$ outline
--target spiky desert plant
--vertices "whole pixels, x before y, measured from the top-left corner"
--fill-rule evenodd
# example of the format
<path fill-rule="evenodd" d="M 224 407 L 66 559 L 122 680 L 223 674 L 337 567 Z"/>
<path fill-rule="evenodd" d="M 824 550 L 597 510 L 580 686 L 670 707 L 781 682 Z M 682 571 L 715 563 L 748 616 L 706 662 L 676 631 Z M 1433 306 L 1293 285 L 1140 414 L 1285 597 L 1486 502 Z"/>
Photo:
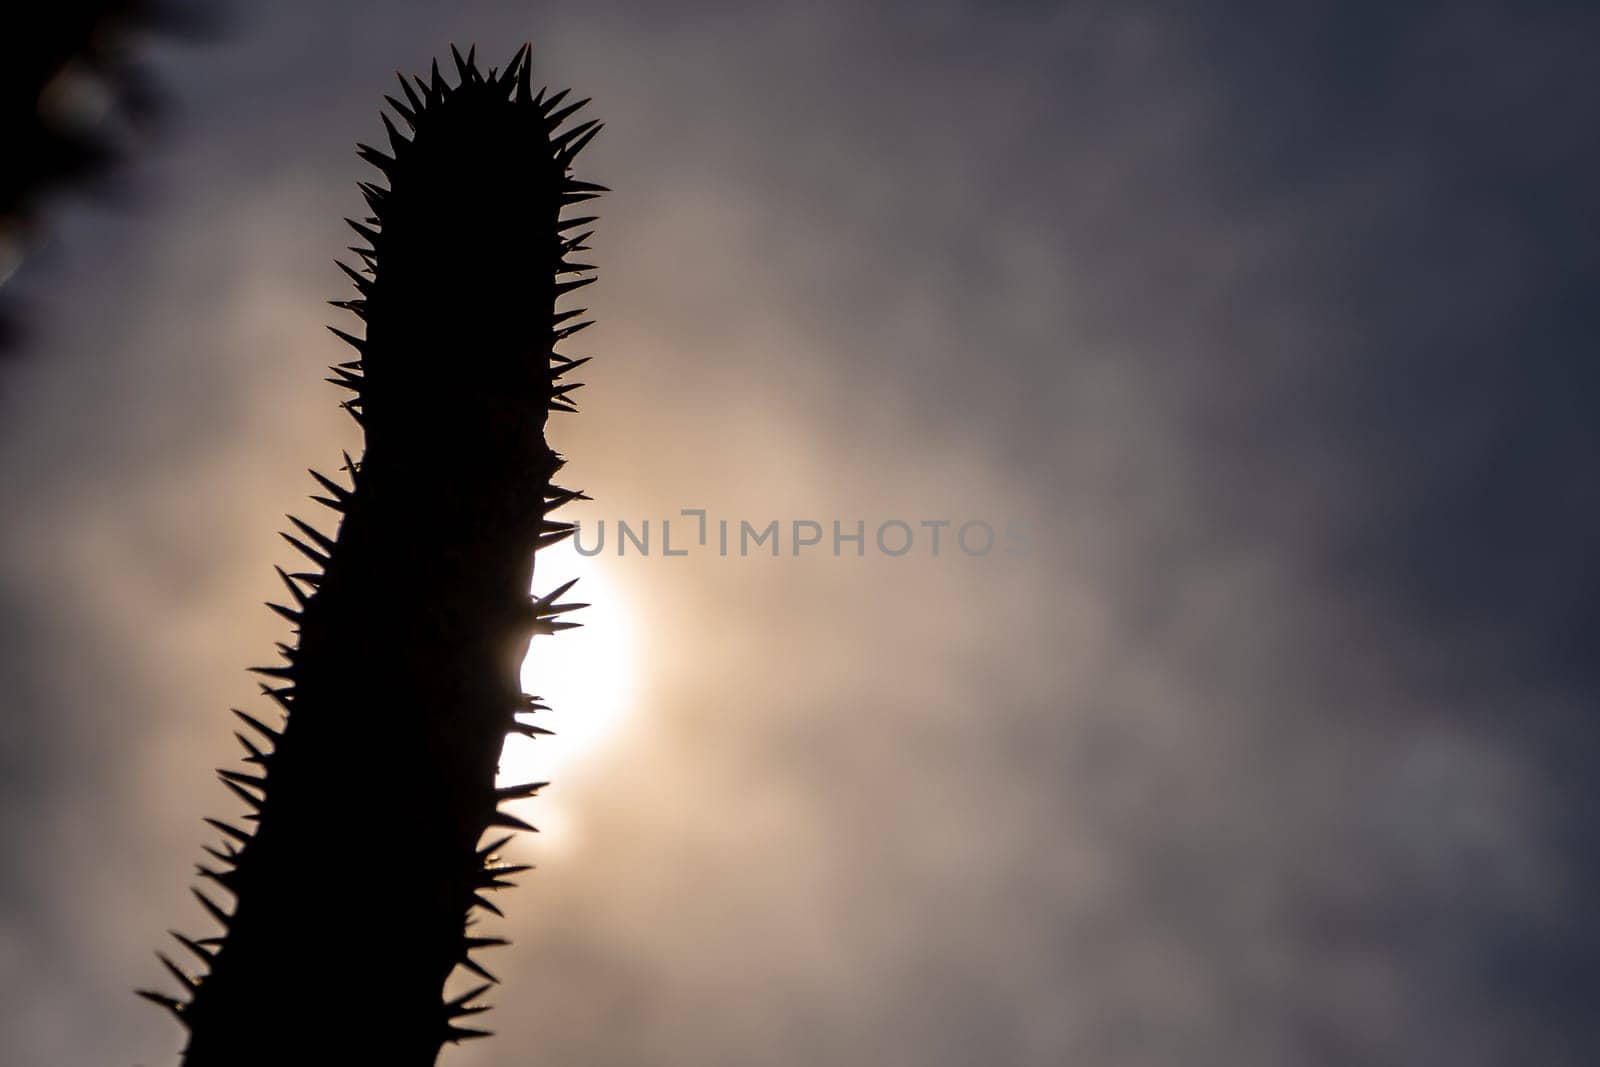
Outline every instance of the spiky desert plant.
<path fill-rule="evenodd" d="M 188 1029 L 186 1065 L 320 1063 L 433 1064 L 442 1044 L 481 1034 L 460 1020 L 485 1009 L 476 1002 L 486 985 L 446 1001 L 445 982 L 457 966 L 494 981 L 472 953 L 501 941 L 471 930 L 477 909 L 499 913 L 484 895 L 522 868 L 496 865 L 497 831 L 529 828 L 500 805 L 533 794 L 542 783 L 496 789 L 497 762 L 507 732 L 546 733 L 515 716 L 542 707 L 520 691 L 519 666 L 531 636 L 563 629 L 561 593 L 529 598 L 535 552 L 569 536 L 573 528 L 548 516 L 579 495 L 552 482 L 563 462 L 545 440 L 548 412 L 573 410 L 567 376 L 584 361 L 557 354 L 553 346 L 588 324 L 554 307 L 562 296 L 594 279 L 569 257 L 584 248 L 586 218 L 562 218 L 563 210 L 604 190 L 569 177 L 571 161 L 600 128 L 595 121 L 562 127 L 582 104 L 531 91 L 531 51 L 524 45 L 501 73 L 453 50 L 459 81 L 401 78 L 405 99 L 388 101 L 413 133 L 408 139 L 385 117 L 393 155 L 362 145 L 359 154 L 383 172 L 389 187 L 361 184 L 373 216 L 351 224 L 370 246 L 356 249 L 367 270 L 350 269 L 359 298 L 335 302 L 365 320 L 364 339 L 338 332 L 360 355 L 330 378 L 356 393 L 346 404 L 365 432 L 365 450 L 347 487 L 313 472 L 341 521 L 332 537 L 295 518 L 288 539 L 316 568 L 282 576 L 295 603 L 272 606 L 298 629 L 298 644 L 279 646 L 287 663 L 259 669 L 287 718 L 277 728 L 241 712 L 249 771 L 222 770 L 222 781 L 250 807 L 254 833 L 212 820 L 228 840 L 200 872 L 235 896 L 232 912 L 199 893 L 222 935 L 180 941 L 209 971 L 196 979 L 168 960 L 186 995 L 143 994 L 169 1008 Z"/>

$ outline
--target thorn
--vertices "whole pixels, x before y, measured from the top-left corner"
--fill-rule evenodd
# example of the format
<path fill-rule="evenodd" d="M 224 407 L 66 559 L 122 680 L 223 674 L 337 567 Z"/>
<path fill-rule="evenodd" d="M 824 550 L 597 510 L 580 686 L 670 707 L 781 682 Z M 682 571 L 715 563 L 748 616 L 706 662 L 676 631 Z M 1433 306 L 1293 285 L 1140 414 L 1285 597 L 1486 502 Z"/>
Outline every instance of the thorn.
<path fill-rule="evenodd" d="M 542 619 L 589 606 L 590 605 L 558 605 L 554 600 L 579 582 L 575 576 L 573 580 L 527 602 L 535 619 Z M 557 523 L 547 522 L 541 524 L 542 530 L 571 536 L 578 528 L 571 523 Z"/>
<path fill-rule="evenodd" d="M 373 280 L 361 272 L 340 259 L 334 259 L 333 264 L 355 283 L 355 289 L 361 294 L 363 299 L 368 298 L 373 294 Z M 359 351 L 363 348 L 342 334 L 341 337 Z M 337 329 L 333 333 L 340 333 Z M 370 266 L 367 272 L 371 272 Z"/>
<path fill-rule="evenodd" d="M 559 151 L 557 160 L 564 165 L 569 165 L 577 155 L 604 127 L 603 123 L 592 120 L 575 128 L 551 141 L 552 146 L 560 146 L 580 131 L 584 132 Z"/>
<path fill-rule="evenodd" d="M 392 152 L 397 160 L 402 156 L 407 149 L 411 147 L 411 142 L 400 133 L 386 114 L 380 112 L 380 118 L 384 126 L 390 142 Z"/>
<path fill-rule="evenodd" d="M 274 565 L 274 570 L 302 608 L 308 603 L 309 599 L 299 586 L 281 566 Z"/>
<path fill-rule="evenodd" d="M 219 831 L 243 844 L 247 844 L 252 840 L 250 836 L 237 828 L 221 820 L 209 817 L 205 817 L 204 821 Z"/>
<path fill-rule="evenodd" d="M 390 191 L 372 182 L 360 181 L 356 184 L 370 210 L 379 213 L 387 203 Z"/>
<path fill-rule="evenodd" d="M 215 953 L 200 942 L 174 930 L 169 930 L 168 933 L 204 964 L 209 965 L 215 958 Z"/>
<path fill-rule="evenodd" d="M 326 571 L 330 562 L 329 557 L 313 549 L 292 535 L 285 532 L 280 531 L 280 535 L 298 550 Z"/>
<path fill-rule="evenodd" d="M 385 94 L 384 99 L 397 114 L 405 120 L 413 131 L 416 129 L 416 115 L 414 110 L 402 103 L 391 95 Z"/>
<path fill-rule="evenodd" d="M 209 845 L 202 845 L 202 850 L 227 867 L 236 867 L 242 854 L 238 851 L 229 842 L 223 842 L 225 851 Z"/>
<path fill-rule="evenodd" d="M 281 738 L 281 733 L 268 726 L 256 718 L 238 709 L 229 709 L 245 723 L 268 739 L 271 743 L 276 744 Z"/>
<path fill-rule="evenodd" d="M 330 325 L 325 327 L 341 340 L 363 354 L 365 354 L 366 341 L 336 327 Z M 340 262 L 339 266 L 350 273 L 350 269 Z"/>
<path fill-rule="evenodd" d="M 564 541 L 573 536 L 576 528 L 573 528 L 539 536 L 534 543 L 535 552 L 551 547 Z M 569 407 L 566 410 L 576 410 Z"/>
<path fill-rule="evenodd" d="M 488 845 L 475 851 L 480 863 L 486 863 L 490 861 L 498 850 L 513 841 L 514 835 L 504 835 Z"/>
<path fill-rule="evenodd" d="M 445 1040 L 452 1043 L 493 1036 L 493 1032 L 479 1029 L 448 1025 L 445 1030 Z"/>
<path fill-rule="evenodd" d="M 252 742 L 243 734 L 236 731 L 234 735 L 249 754 L 245 761 L 265 765 L 268 755 Z"/>
<path fill-rule="evenodd" d="M 591 276 L 570 281 L 557 283 L 554 287 L 556 297 L 558 298 L 573 290 L 592 283 L 597 280 L 595 276 Z"/>
<path fill-rule="evenodd" d="M 498 984 L 500 980 L 480 964 L 469 958 L 464 958 L 459 961 L 459 965 L 463 967 L 489 982 Z"/>
<path fill-rule="evenodd" d="M 349 500 L 352 495 L 351 491 L 339 485 L 316 470 L 308 470 L 312 477 L 336 499 L 343 503 Z"/>
<path fill-rule="evenodd" d="M 187 1021 L 184 1015 L 185 1004 L 166 994 L 148 990 L 135 990 L 137 995 L 166 1009 L 187 1026 Z"/>
<path fill-rule="evenodd" d="M 570 92 L 570 88 L 562 91 L 542 100 L 540 107 L 542 113 L 547 114 L 557 106 Z"/>
<path fill-rule="evenodd" d="M 492 984 L 485 983 L 445 1003 L 446 1010 L 461 1008 L 471 1001 L 487 992 L 492 988 Z"/>
<path fill-rule="evenodd" d="M 393 158 L 366 144 L 357 144 L 357 156 L 387 174 L 392 174 L 396 162 Z"/>
<path fill-rule="evenodd" d="M 545 497 L 543 512 L 547 514 L 575 500 L 593 500 L 580 490 L 561 490 Z"/>
<path fill-rule="evenodd" d="M 286 606 L 272 602 L 266 602 L 267 607 L 297 626 L 301 617 L 300 613 Z M 251 667 L 252 671 L 269 676 L 282 677 L 291 677 L 290 669 L 283 667 Z"/>
<path fill-rule="evenodd" d="M 263 806 L 262 800 L 239 785 L 225 777 L 221 777 L 219 772 L 219 778 L 224 786 L 241 799 L 253 810 L 259 812 Z"/>
<path fill-rule="evenodd" d="M 591 98 L 585 98 L 558 111 L 550 113 L 545 116 L 545 121 L 549 129 L 553 130 L 568 117 L 587 104 L 591 102 Z"/>
<path fill-rule="evenodd" d="M 380 242 L 381 237 L 380 232 L 365 224 L 346 217 L 344 220 L 351 229 L 376 249 Z"/>
<path fill-rule="evenodd" d="M 320 531 L 292 515 L 286 515 L 287 519 L 316 543 L 320 548 L 331 553 L 335 546 L 335 542 Z"/>
<path fill-rule="evenodd" d="M 527 872 L 536 869 L 531 865 L 501 865 L 491 869 L 487 872 L 497 877 L 507 877 Z"/>
<path fill-rule="evenodd" d="M 553 371 L 552 378 L 554 379 L 562 377 L 580 367 L 587 362 L 591 361 L 592 357 L 581 357 L 574 360 L 569 360 Z"/>
<path fill-rule="evenodd" d="M 513 887 L 517 884 L 508 880 L 510 876 L 522 873 L 534 869 L 531 865 L 504 865 L 486 869 L 480 882 L 482 888 L 493 890 Z"/>
<path fill-rule="evenodd" d="M 278 703 L 286 712 L 291 711 L 293 707 L 292 699 L 296 689 L 292 686 L 279 687 L 275 688 L 263 683 L 260 687 L 262 693 Z"/>
<path fill-rule="evenodd" d="M 533 782 L 520 785 L 503 787 L 495 789 L 496 803 L 534 797 L 544 788 L 548 786 L 550 782 Z"/>
<path fill-rule="evenodd" d="M 191 976 L 173 962 L 165 953 L 158 951 L 154 954 L 169 972 L 183 985 L 188 993 L 192 996 L 198 988 L 198 982 Z"/>
<path fill-rule="evenodd" d="M 521 64 L 513 63 L 517 68 L 516 102 L 521 105 L 528 105 L 531 101 L 531 78 L 532 56 L 531 44 L 525 43 L 521 51 L 522 59 Z"/>
<path fill-rule="evenodd" d="M 396 70 L 396 75 L 400 85 L 413 112 L 421 112 L 423 108 L 422 100 L 416 95 L 404 74 Z"/>
<path fill-rule="evenodd" d="M 593 131 L 604 124 L 597 118 L 590 118 L 586 122 L 582 122 L 575 126 L 570 126 L 550 139 L 550 148 L 555 149 L 561 149 L 573 140 Z"/>
<path fill-rule="evenodd" d="M 550 618 L 570 612 L 589 608 L 591 604 L 584 602 L 555 603 L 537 614 L 539 618 Z"/>
<path fill-rule="evenodd" d="M 335 265 L 341 269 L 351 280 L 363 297 L 370 297 L 373 284 L 372 279 L 340 260 L 335 260 Z M 361 351 L 363 346 L 356 346 Z"/>
<path fill-rule="evenodd" d="M 505 811 L 497 811 L 488 823 L 488 827 L 501 827 L 524 831 L 538 833 L 537 828 L 518 817 Z"/>
<path fill-rule="evenodd" d="M 536 598 L 533 603 L 535 608 L 542 608 L 553 602 L 557 598 L 569 590 L 577 583 L 578 579 L 574 578 L 561 585 L 554 590 L 544 596 Z M 559 526 L 570 527 L 572 524 L 562 524 L 544 523 L 545 527 L 555 525 Z"/>
<path fill-rule="evenodd" d="M 203 892 L 197 888 L 191 888 L 191 892 L 195 895 L 209 915 L 226 929 L 230 924 L 230 916 L 225 912 Z"/>
<path fill-rule="evenodd" d="M 196 864 L 196 871 L 198 875 L 212 881 L 218 885 L 231 890 L 227 875 L 214 870 L 202 864 Z"/>
<path fill-rule="evenodd" d="M 264 777 L 251 775 L 229 769 L 220 769 L 216 772 L 225 779 L 235 783 L 257 789 L 264 793 L 267 783 Z"/>

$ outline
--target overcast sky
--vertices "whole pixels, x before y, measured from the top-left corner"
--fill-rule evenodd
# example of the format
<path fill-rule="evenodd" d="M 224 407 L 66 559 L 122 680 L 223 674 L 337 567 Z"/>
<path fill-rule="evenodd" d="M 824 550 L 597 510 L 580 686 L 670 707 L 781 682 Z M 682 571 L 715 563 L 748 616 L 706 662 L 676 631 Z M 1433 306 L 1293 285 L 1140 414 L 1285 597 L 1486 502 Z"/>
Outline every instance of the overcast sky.
<path fill-rule="evenodd" d="M 457 40 L 498 64 L 532 38 L 536 79 L 590 97 L 607 126 L 577 171 L 614 189 L 601 203 L 584 412 L 552 426 L 605 552 L 541 562 L 538 589 L 586 573 L 592 627 L 535 649 L 528 683 L 556 697 L 555 737 L 506 758 L 556 784 L 522 811 L 548 831 L 514 847 L 539 869 L 505 895 L 492 1040 L 443 1054 L 443 1064 L 728 1065 L 1575 1065 L 1591 1062 L 1600 979 L 1597 753 L 1597 383 L 1597 16 L 1517 5 L 796 4 L 283 4 L 242 10 L 218 43 L 159 49 L 153 71 L 173 97 L 173 134 L 132 163 L 128 204 L 63 203 L 14 285 L 33 339 L 0 373 L 0 833 L 0 1058 L 19 1067 L 176 1062 L 178 1028 L 130 991 L 166 981 L 152 955 L 169 928 L 210 933 L 187 889 L 212 816 L 236 810 L 211 771 L 236 759 L 228 706 L 262 709 L 246 672 L 285 631 L 268 610 L 286 511 L 316 518 L 307 466 L 332 471 L 360 439 L 323 380 L 347 283 L 337 269 L 383 94 Z M 687 507 L 759 526 L 780 520 L 781 553 L 662 555 L 660 522 L 688 542 Z M 1029 541 L 973 556 L 951 540 L 963 522 L 1015 523 Z M 616 557 L 616 520 L 654 528 L 653 554 Z M 831 551 L 832 521 L 866 523 L 866 552 Z M 891 519 L 913 529 L 912 550 L 892 558 L 873 542 Z M 792 554 L 795 519 L 821 525 L 823 545 Z"/>

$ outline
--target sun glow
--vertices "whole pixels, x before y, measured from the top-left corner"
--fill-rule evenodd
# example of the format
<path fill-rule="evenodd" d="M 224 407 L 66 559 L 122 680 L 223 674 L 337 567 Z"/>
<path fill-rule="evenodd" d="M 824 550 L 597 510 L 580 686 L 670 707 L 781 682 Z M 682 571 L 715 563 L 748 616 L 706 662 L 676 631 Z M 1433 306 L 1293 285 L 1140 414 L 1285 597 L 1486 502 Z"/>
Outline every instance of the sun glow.
<path fill-rule="evenodd" d="M 624 718 L 632 697 L 632 652 L 626 604 L 616 583 L 609 579 L 601 559 L 579 556 L 567 541 L 559 551 L 542 552 L 535 586 L 540 595 L 575 577 L 579 580 L 560 600 L 592 605 L 560 617 L 583 625 L 551 636 L 536 636 L 520 670 L 523 692 L 538 695 L 551 710 L 519 715 L 521 720 L 555 732 L 534 739 L 518 735 L 508 737 L 501 755 L 499 781 L 504 785 L 563 776 L 606 741 Z M 548 804 L 540 811 L 548 819 Z"/>

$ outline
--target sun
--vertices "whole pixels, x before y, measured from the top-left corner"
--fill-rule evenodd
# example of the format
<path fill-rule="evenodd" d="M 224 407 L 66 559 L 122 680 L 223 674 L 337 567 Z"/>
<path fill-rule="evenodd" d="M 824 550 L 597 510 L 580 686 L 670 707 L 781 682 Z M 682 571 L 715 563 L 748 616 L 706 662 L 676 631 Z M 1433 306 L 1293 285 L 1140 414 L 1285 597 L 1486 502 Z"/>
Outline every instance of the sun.
<path fill-rule="evenodd" d="M 536 586 L 541 593 L 575 577 L 579 581 L 561 599 L 591 605 L 561 618 L 583 624 L 577 628 L 534 639 L 520 670 L 523 692 L 540 696 L 549 709 L 521 718 L 555 733 L 534 740 L 520 735 L 508 736 L 499 763 L 499 782 L 505 785 L 552 778 L 569 772 L 613 736 L 630 705 L 633 686 L 631 636 L 625 598 L 607 573 L 602 558 L 586 558 L 572 550 L 570 541 L 540 554 Z"/>

